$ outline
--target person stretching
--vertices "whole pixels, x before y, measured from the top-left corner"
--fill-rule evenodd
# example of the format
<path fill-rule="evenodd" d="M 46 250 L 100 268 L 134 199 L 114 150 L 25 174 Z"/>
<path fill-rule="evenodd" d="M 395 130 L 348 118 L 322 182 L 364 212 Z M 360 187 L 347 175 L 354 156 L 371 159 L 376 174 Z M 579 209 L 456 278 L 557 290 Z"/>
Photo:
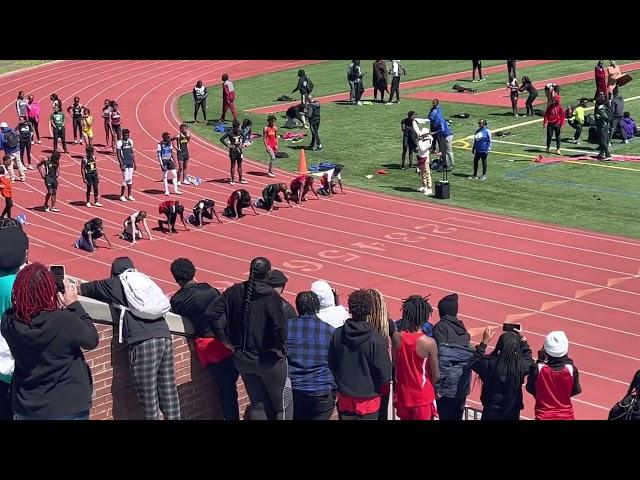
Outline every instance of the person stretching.
<path fill-rule="evenodd" d="M 165 189 L 165 195 L 170 196 L 168 185 L 168 175 L 171 171 L 174 192 L 177 196 L 183 194 L 178 190 L 178 185 L 176 169 L 176 165 L 173 156 L 173 150 L 170 133 L 168 132 L 162 132 L 162 140 L 157 145 L 157 156 L 160 167 L 163 173 L 163 181 Z"/>
<path fill-rule="evenodd" d="M 180 217 L 182 223 L 186 231 L 189 231 L 184 220 L 184 206 L 178 201 L 164 201 L 159 206 L 159 214 L 163 214 L 166 215 L 167 221 L 158 219 L 158 225 L 161 231 L 164 232 L 164 224 L 166 224 L 169 229 L 169 234 L 177 233 L 175 226 L 178 217 Z"/>

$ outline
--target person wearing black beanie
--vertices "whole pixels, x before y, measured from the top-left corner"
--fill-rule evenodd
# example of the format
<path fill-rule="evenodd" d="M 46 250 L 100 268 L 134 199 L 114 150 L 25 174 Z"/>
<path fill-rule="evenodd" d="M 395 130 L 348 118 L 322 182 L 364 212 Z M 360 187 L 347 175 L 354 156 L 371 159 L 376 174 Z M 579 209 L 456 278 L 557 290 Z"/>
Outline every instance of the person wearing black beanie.
<path fill-rule="evenodd" d="M 471 371 L 466 367 L 474 355 L 474 350 L 470 348 L 470 336 L 461 320 L 457 319 L 458 309 L 458 295 L 454 293 L 442 298 L 438 304 L 438 309 L 441 320 L 433 326 L 434 338 L 438 346 L 438 351 L 440 370 L 440 380 L 435 384 L 438 396 L 437 403 L 438 412 L 440 420 L 462 420 L 466 398 L 470 390 Z"/>

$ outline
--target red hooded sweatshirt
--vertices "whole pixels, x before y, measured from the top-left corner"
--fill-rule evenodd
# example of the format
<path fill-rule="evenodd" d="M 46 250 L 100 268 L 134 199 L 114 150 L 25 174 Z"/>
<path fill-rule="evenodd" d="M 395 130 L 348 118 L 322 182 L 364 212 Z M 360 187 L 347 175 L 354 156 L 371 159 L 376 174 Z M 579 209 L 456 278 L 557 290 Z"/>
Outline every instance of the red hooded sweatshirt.
<path fill-rule="evenodd" d="M 544 117 L 543 126 L 545 127 L 548 125 L 558 125 L 562 126 L 565 121 L 565 117 L 564 110 L 560 103 L 561 98 L 558 94 L 547 108 Z"/>

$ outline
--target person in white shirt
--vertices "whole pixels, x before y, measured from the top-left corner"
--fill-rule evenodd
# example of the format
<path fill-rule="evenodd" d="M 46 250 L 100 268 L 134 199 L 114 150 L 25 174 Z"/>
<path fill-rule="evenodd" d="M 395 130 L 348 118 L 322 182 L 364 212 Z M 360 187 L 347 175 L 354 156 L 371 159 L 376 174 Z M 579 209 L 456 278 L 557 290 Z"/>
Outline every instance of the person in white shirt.
<path fill-rule="evenodd" d="M 392 60 L 392 67 L 389 72 L 392 76 L 391 88 L 390 93 L 389 99 L 387 105 L 391 104 L 394 92 L 396 96 L 396 101 L 393 103 L 400 103 L 399 92 L 400 77 L 404 72 L 404 68 L 400 64 L 399 60 Z"/>
<path fill-rule="evenodd" d="M 339 303 L 337 299 L 337 292 L 325 281 L 319 280 L 311 283 L 311 290 L 318 296 L 320 303 L 320 311 L 316 314 L 321 320 L 335 328 L 338 328 L 344 325 L 345 321 L 349 318 L 349 314 L 345 308 L 341 305 Z"/>
<path fill-rule="evenodd" d="M 430 195 L 433 193 L 432 188 L 432 180 L 429 159 L 429 155 L 433 140 L 433 138 L 427 128 L 424 128 L 419 131 L 418 136 L 417 161 L 418 167 L 422 182 L 422 186 L 418 190 L 426 195 Z"/>

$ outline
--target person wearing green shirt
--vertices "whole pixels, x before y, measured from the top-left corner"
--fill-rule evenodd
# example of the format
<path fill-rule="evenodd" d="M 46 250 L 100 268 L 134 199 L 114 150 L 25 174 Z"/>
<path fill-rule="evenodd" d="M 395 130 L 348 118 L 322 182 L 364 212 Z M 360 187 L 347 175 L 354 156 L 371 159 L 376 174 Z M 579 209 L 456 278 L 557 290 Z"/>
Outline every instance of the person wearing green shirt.
<path fill-rule="evenodd" d="M 53 134 L 53 150 L 57 151 L 58 140 L 61 140 L 63 148 L 64 153 L 68 153 L 65 137 L 65 116 L 58 105 L 54 105 L 54 110 L 50 117 L 50 121 Z"/>
<path fill-rule="evenodd" d="M 573 111 L 573 115 L 569 118 L 568 123 L 571 127 L 575 129 L 575 133 L 573 139 L 568 141 L 574 144 L 578 145 L 580 144 L 579 140 L 581 135 L 585 120 L 585 109 L 587 106 L 587 99 L 582 98 L 579 104 Z"/>

